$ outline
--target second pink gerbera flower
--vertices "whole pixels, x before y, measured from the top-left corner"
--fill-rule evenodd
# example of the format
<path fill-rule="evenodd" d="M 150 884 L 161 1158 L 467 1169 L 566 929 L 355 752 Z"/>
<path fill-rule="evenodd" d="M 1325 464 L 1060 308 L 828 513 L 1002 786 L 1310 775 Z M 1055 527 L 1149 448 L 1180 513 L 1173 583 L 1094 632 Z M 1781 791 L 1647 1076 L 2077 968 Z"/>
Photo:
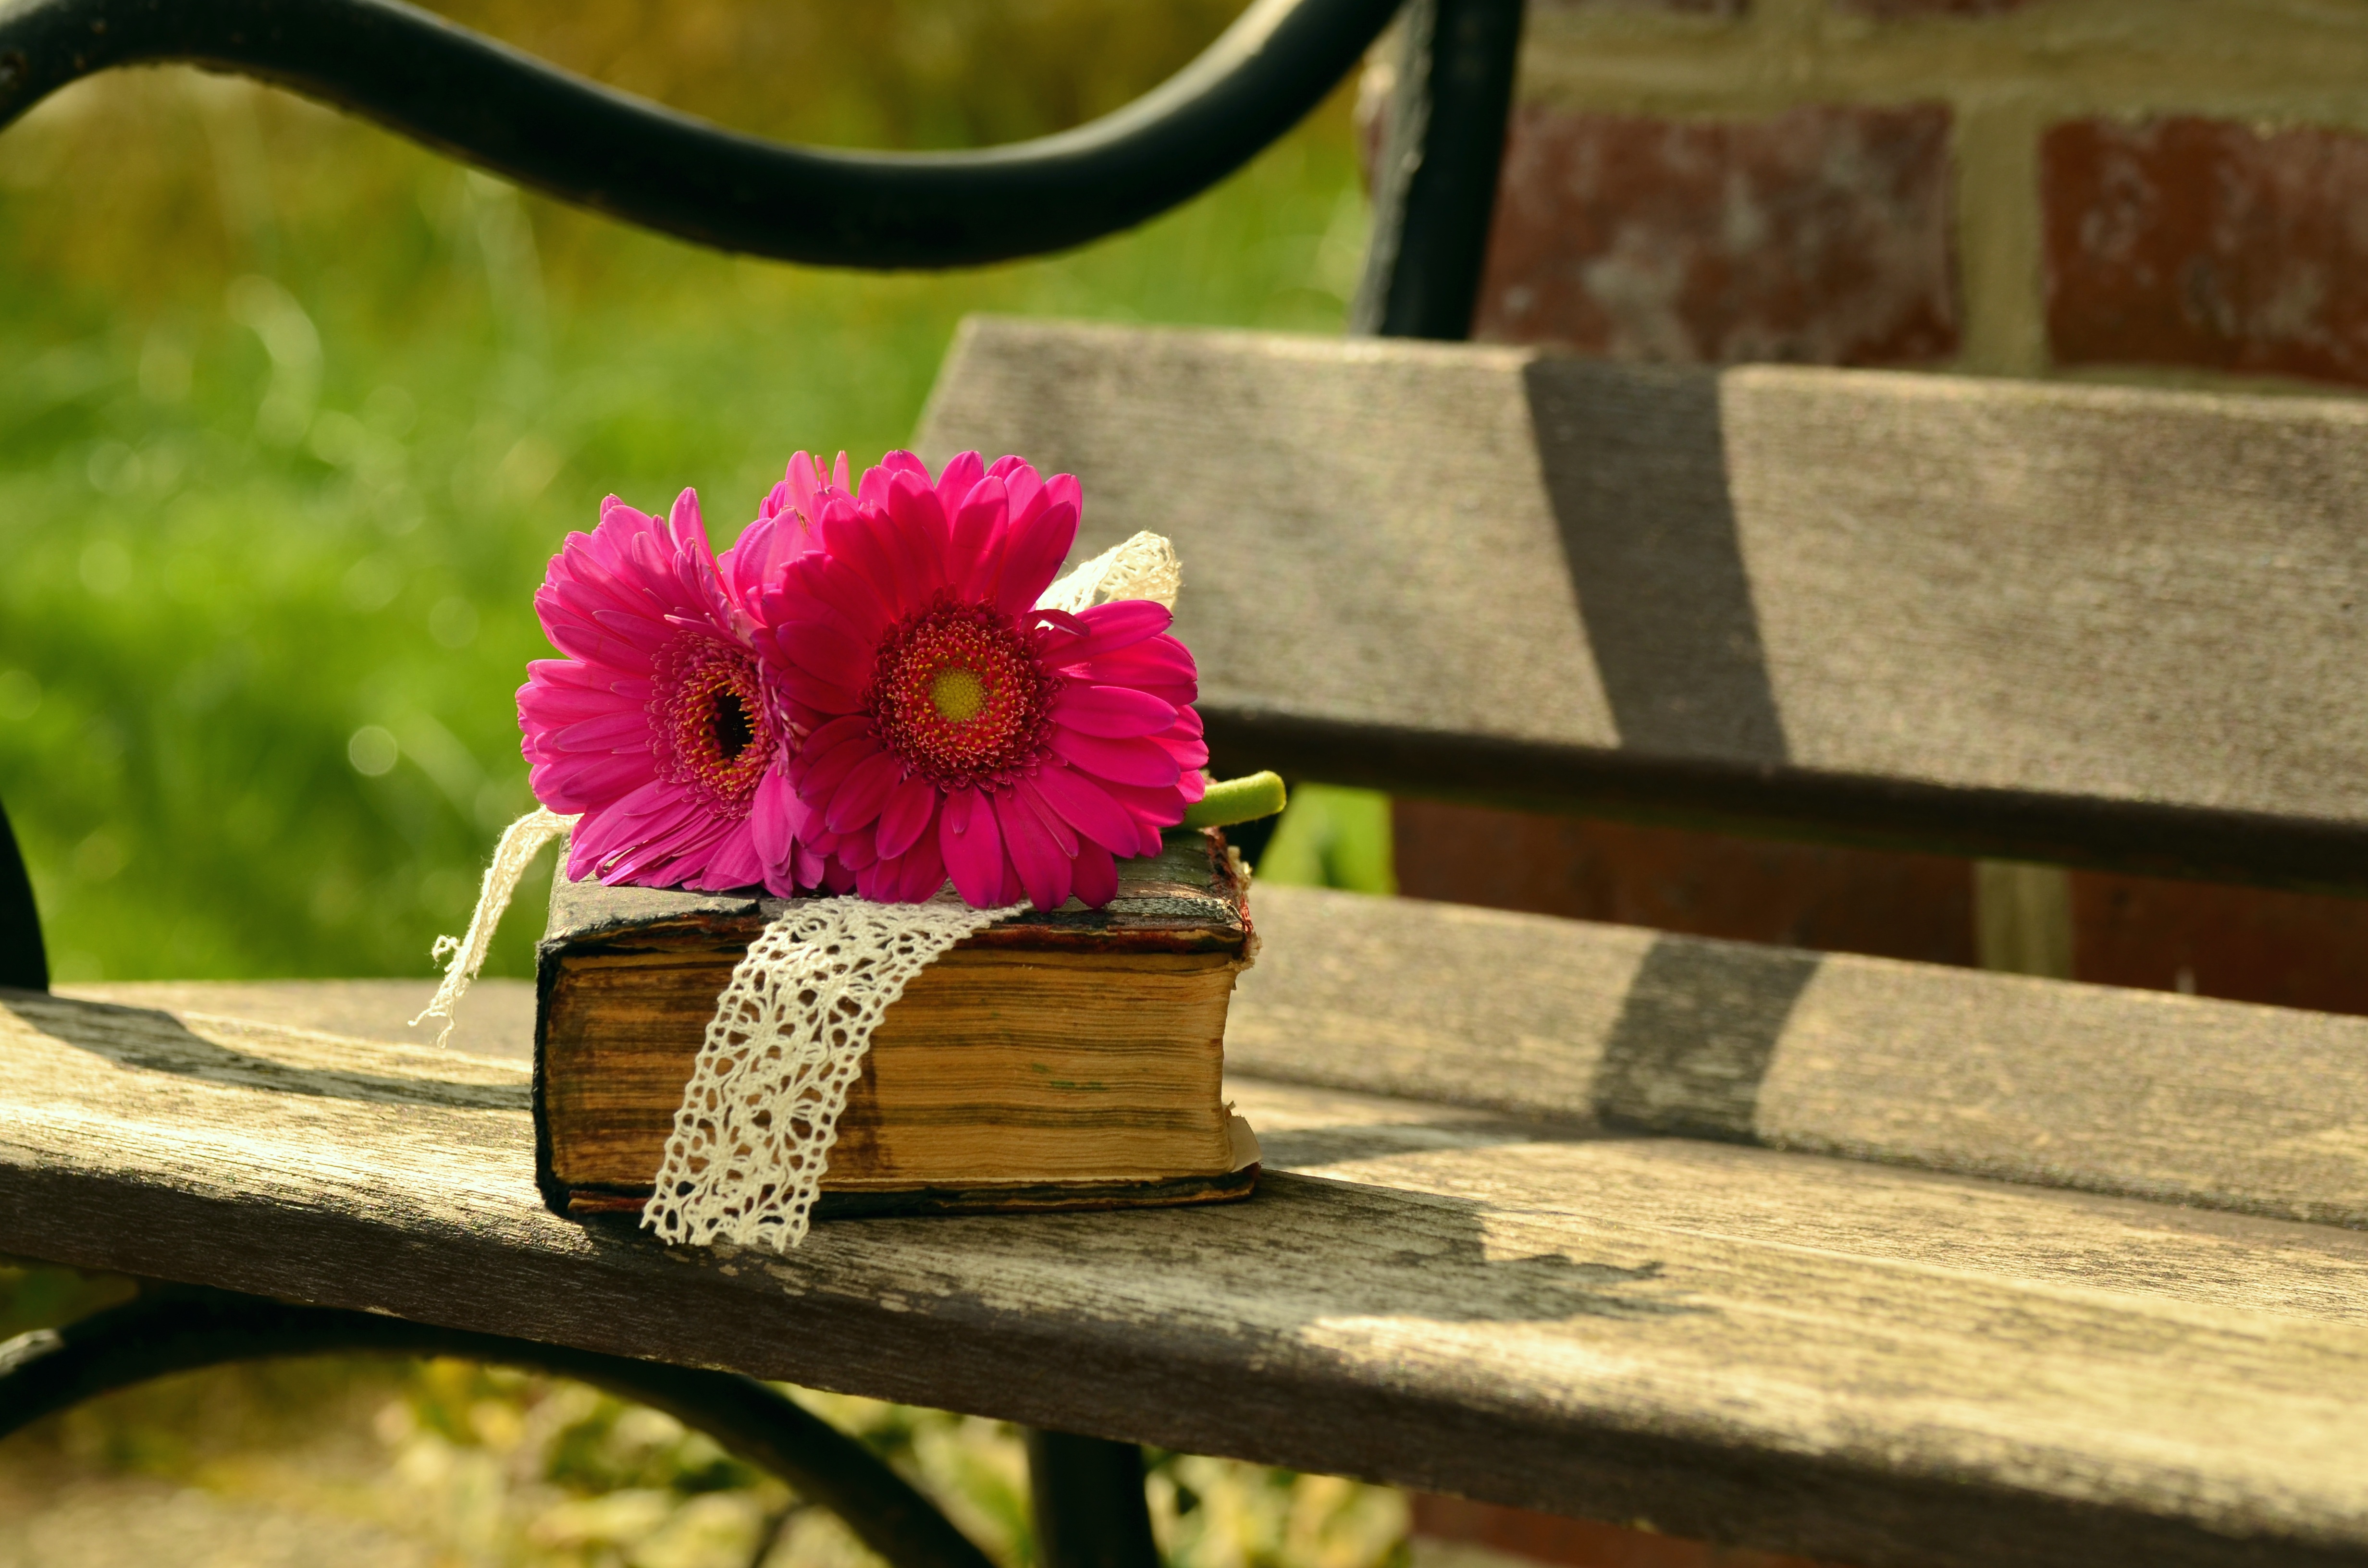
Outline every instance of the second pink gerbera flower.
<path fill-rule="evenodd" d="M 1070 475 L 1045 480 L 1017 457 L 985 467 L 975 452 L 955 457 L 934 480 L 916 457 L 898 451 L 864 474 L 855 496 L 823 494 L 811 519 L 816 545 L 756 595 L 755 607 L 784 690 L 815 722 L 788 774 L 807 815 L 798 836 L 851 869 L 865 897 L 908 901 L 929 897 L 950 875 L 964 900 L 981 908 L 1026 898 L 1046 911 L 1075 896 L 1098 907 L 1116 893 L 1115 857 L 1151 853 L 1203 790 L 1196 667 L 1159 604 L 1121 600 L 1073 613 L 1036 608 L 1066 557 L 1077 529 L 1080 488 Z"/>
<path fill-rule="evenodd" d="M 567 875 L 612 882 L 724 890 L 761 882 L 779 894 L 795 891 L 795 845 L 779 844 L 761 853 L 759 822 L 796 813 L 783 770 L 797 733 L 752 644 L 753 624 L 725 589 L 734 562 L 712 554 L 693 492 L 684 491 L 666 518 L 652 517 L 609 496 L 594 532 L 570 534 L 536 597 L 538 615 L 563 658 L 532 662 L 517 699 L 534 796 L 548 809 L 582 817 L 573 835 Z M 820 878 L 822 862 L 808 849 L 806 884 Z"/>

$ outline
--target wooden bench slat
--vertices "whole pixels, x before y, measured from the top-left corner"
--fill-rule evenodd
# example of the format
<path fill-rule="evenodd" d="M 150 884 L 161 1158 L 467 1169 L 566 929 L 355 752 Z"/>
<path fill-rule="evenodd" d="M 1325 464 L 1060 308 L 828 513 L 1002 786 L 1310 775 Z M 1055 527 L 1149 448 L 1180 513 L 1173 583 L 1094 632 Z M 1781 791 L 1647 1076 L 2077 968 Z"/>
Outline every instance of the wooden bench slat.
<path fill-rule="evenodd" d="M 216 982 L 158 981 L 74 983 L 53 986 L 56 994 L 82 1000 L 255 1021 L 402 1045 L 432 1045 L 436 1024 L 414 1029 L 407 1021 L 422 1013 L 438 987 L 437 980 L 352 979 L 345 980 Z M 531 1061 L 535 1006 L 534 986 L 531 981 L 490 977 L 473 982 L 446 1047 L 460 1053 Z"/>
<path fill-rule="evenodd" d="M 972 445 L 1078 472 L 1088 496 L 1081 551 L 1147 528 L 1176 539 L 1189 574 L 1178 624 L 1200 658 L 1212 741 L 1242 758 L 1326 778 L 1630 812 L 1809 828 L 1830 835 L 2359 890 L 2368 887 L 2368 414 L 2356 403 L 2190 394 L 1778 367 L 1700 370 L 1591 364 L 1514 349 L 981 320 L 966 324 L 939 377 L 919 445 L 933 459 Z"/>
<path fill-rule="evenodd" d="M 1244 1079 L 1234 1092 L 1269 1141 L 1273 1174 L 1255 1202 L 1205 1210 L 832 1223 L 792 1258 L 665 1250 L 622 1226 L 570 1222 L 544 1210 L 534 1193 L 524 1074 L 513 1064 L 14 994 L 0 1010 L 0 1250 L 698 1363 L 1092 1432 L 1858 1560 L 1972 1563 L 2368 1562 L 2367 1237 L 2357 1233 L 1681 1139 L 1596 1136 L 1497 1113 Z"/>
<path fill-rule="evenodd" d="M 1260 883 L 1252 906 L 1265 944 L 1259 963 L 1242 977 L 1226 1033 L 1234 1070 L 1548 1117 L 1631 1126 L 2368 1228 L 2368 1019 L 1877 959 L 1679 937 L 1632 927 Z"/>

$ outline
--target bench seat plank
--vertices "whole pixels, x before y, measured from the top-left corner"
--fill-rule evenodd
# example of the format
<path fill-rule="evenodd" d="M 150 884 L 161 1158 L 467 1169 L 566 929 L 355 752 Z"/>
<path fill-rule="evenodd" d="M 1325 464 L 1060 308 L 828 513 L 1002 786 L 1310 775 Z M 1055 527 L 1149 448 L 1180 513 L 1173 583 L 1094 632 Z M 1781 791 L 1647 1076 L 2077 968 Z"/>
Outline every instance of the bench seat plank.
<path fill-rule="evenodd" d="M 1868 958 L 1673 937 L 1634 927 L 1260 883 L 1254 900 L 1263 957 L 1242 979 L 1227 1026 L 1227 1059 L 1234 1071 L 1565 1121 L 1675 1132 L 2368 1229 L 2368 1019 Z M 420 1042 L 404 1022 L 427 1002 L 428 982 L 138 983 L 73 988 L 85 999 L 264 1019 L 399 1043 Z M 529 983 L 487 980 L 471 994 L 453 1041 L 463 1051 L 529 1058 L 533 999 Z"/>
<path fill-rule="evenodd" d="M 1265 944 L 1260 963 L 1243 976 L 1226 1031 L 1233 1069 L 1545 1117 L 1610 1123 L 2368 1228 L 2368 1019 L 1880 959 L 1679 937 L 1648 930 L 1407 900 L 1259 884 L 1252 906 Z"/>
<path fill-rule="evenodd" d="M 421 1015 L 438 990 L 438 980 L 350 979 L 341 980 L 212 982 L 158 981 L 68 983 L 51 987 L 56 994 L 79 999 L 222 1018 L 234 1018 L 404 1045 L 433 1044 L 438 1020 L 415 1029 L 407 1021 Z M 473 983 L 446 1045 L 460 1053 L 530 1061 L 536 1005 L 532 982 L 487 976 Z"/>
<path fill-rule="evenodd" d="M 933 460 L 972 446 L 1078 473 L 1087 497 L 1080 549 L 1101 549 L 1140 528 L 1172 536 L 1186 565 L 1178 630 L 1199 656 L 1207 732 L 1230 767 L 1271 766 L 1304 778 L 2018 857 L 2368 892 L 2368 411 L 2355 400 L 2255 398 L 1776 366 L 1706 369 L 1611 365 L 1507 347 L 979 319 L 967 324 L 943 366 L 917 445 Z"/>
<path fill-rule="evenodd" d="M 1866 1562 L 2368 1562 L 2368 1234 L 1685 1139 L 1625 1137 L 1496 1112 L 1243 1078 L 1233 1092 L 1269 1139 L 1272 1174 L 1255 1202 L 1209 1210 L 827 1224 L 792 1258 L 666 1250 L 622 1224 L 576 1223 L 548 1213 L 533 1190 L 525 1075 L 516 1063 L 14 994 L 0 1007 L 0 1250 L 237 1288 L 988 1413 L 1042 1425 L 1300 1466 Z"/>

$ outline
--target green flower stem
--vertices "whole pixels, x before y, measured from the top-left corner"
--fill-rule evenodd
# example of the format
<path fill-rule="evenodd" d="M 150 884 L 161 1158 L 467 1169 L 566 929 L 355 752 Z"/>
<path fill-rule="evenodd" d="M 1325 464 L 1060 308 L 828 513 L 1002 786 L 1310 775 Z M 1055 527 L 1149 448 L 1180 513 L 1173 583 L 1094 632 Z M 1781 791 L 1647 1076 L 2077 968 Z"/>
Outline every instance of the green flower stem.
<path fill-rule="evenodd" d="M 1262 772 L 1211 784 L 1202 799 L 1189 808 L 1180 825 L 1190 828 L 1221 827 L 1264 818 L 1282 812 L 1287 801 L 1284 781 L 1272 771 Z"/>

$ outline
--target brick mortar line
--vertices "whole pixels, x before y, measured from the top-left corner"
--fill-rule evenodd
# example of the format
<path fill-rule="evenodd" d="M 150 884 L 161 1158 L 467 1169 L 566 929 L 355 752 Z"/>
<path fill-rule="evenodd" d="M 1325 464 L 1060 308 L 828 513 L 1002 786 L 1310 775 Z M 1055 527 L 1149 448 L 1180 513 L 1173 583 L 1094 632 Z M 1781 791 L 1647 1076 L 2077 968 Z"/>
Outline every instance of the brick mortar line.
<path fill-rule="evenodd" d="M 1881 22 L 1835 14 L 1820 0 L 1762 0 L 1739 19 L 1543 6 L 1532 19 L 1519 92 L 1525 104 L 1702 118 L 1779 111 L 1806 104 L 1886 104 L 1938 100 L 1963 107 L 2004 91 L 2032 97 L 2055 116 L 2188 111 L 2270 121 L 2368 127 L 2368 19 L 2338 21 L 2290 6 L 2266 17 L 2258 0 L 2187 0 L 2169 9 L 2148 0 L 2060 0 L 1994 17 Z"/>

